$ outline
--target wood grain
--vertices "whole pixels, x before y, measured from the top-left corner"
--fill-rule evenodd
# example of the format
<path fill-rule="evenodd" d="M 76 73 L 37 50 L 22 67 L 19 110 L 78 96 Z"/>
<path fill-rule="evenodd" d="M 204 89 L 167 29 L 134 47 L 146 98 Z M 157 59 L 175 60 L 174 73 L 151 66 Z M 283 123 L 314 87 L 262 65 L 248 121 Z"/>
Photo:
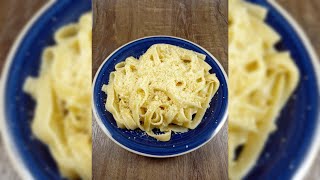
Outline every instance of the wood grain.
<path fill-rule="evenodd" d="M 140 0 L 136 1 L 124 0 L 96 0 L 92 2 L 94 7 L 93 48 L 93 76 L 104 59 L 113 51 L 120 46 L 135 39 L 147 36 L 156 35 L 170 35 L 185 38 L 199 44 L 214 54 L 221 62 L 225 69 L 227 69 L 227 4 L 226 0 L 181 0 L 177 1 L 165 0 Z"/>
<path fill-rule="evenodd" d="M 146 36 L 157 35 L 168 35 L 181 37 L 197 43 L 211 52 L 222 64 L 225 69 L 227 69 L 227 0 L 181 0 L 177 1 L 165 0 L 97 0 L 93 2 L 94 7 L 93 48 L 93 74 L 107 56 L 118 47 L 132 40 Z M 206 145 L 198 150 L 188 154 L 174 158 L 162 159 L 158 159 L 143 157 L 124 150 L 109 139 L 100 129 L 94 120 L 93 122 L 93 179 L 169 179 L 227 179 L 227 125 L 225 125 L 218 135 Z"/>
<path fill-rule="evenodd" d="M 0 4 L 0 60 L 0 71 L 1 71 L 5 61 L 7 54 L 8 54 L 12 44 L 18 34 L 22 29 L 26 23 L 35 13 L 40 7 L 45 4 L 46 0 L 25 0 L 22 4 L 20 0 L 12 0 L 8 1 L 1 1 Z"/>

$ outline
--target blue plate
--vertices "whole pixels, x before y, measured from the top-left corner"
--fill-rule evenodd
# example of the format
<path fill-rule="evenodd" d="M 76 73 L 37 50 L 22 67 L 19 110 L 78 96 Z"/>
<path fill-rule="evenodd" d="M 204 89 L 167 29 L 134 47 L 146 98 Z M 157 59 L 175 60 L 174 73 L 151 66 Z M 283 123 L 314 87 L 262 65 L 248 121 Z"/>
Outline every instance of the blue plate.
<path fill-rule="evenodd" d="M 264 149 L 256 165 L 245 179 L 279 179 L 283 180 L 295 178 L 296 179 L 301 179 L 307 171 L 316 154 L 317 146 L 319 143 L 319 126 L 320 122 L 319 117 L 319 73 L 320 71 L 318 62 L 319 60 L 316 56 L 309 42 L 302 31 L 289 15 L 273 1 L 259 0 L 251 0 L 249 1 L 260 5 L 268 9 L 268 15 L 266 21 L 272 27 L 282 36 L 282 40 L 275 46 L 281 51 L 290 51 L 291 55 L 298 67 L 301 75 L 298 87 L 287 104 L 282 111 L 280 117 L 276 120 L 278 129 L 270 136 Z"/>
<path fill-rule="evenodd" d="M 2 132 L 6 146 L 14 165 L 18 170 L 20 174 L 24 179 L 28 179 L 32 177 L 35 179 L 62 179 L 59 173 L 56 165 L 46 146 L 32 136 L 30 125 L 33 115 L 35 104 L 31 97 L 23 92 L 22 87 L 27 76 L 38 76 L 39 68 L 41 61 L 41 53 L 45 47 L 54 44 L 53 37 L 54 32 L 60 27 L 69 23 L 78 21 L 80 15 L 91 10 L 91 0 L 77 0 L 76 2 L 71 0 L 61 0 L 63 1 L 50 2 L 38 12 L 36 16 L 31 20 L 17 40 L 8 57 L 6 66 L 3 72 L 1 108 Z"/>
<path fill-rule="evenodd" d="M 140 39 L 129 43 L 121 47 L 112 53 L 103 63 L 98 71 L 97 71 L 93 85 L 93 108 L 96 119 L 99 125 L 102 129 L 111 139 L 122 147 L 130 151 L 141 155 L 153 157 L 170 157 L 180 155 L 194 150 L 200 147 L 210 140 L 220 130 L 226 119 L 228 96 L 228 90 L 225 72 L 217 60 L 207 51 L 198 45 L 186 40 L 179 38 L 164 36 L 154 36 Z M 217 92 L 211 101 L 210 106 L 198 127 L 185 133 L 173 134 L 169 142 L 165 142 L 158 141 L 139 130 L 128 130 L 118 128 L 112 114 L 105 110 L 106 94 L 100 90 L 103 84 L 108 84 L 109 80 L 109 74 L 113 71 L 116 64 L 131 56 L 138 58 L 152 45 L 162 43 L 170 44 L 195 51 L 206 55 L 206 62 L 209 63 L 212 68 L 211 73 L 215 73 L 221 84 Z"/>

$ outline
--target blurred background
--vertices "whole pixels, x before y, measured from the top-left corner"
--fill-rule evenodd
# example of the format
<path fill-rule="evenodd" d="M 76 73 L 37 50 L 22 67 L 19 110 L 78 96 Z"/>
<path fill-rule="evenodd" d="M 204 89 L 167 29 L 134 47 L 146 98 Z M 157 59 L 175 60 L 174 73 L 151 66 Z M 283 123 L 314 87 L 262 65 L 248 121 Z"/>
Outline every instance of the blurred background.
<path fill-rule="evenodd" d="M 15 39 L 28 20 L 35 14 L 35 12 L 47 2 L 46 0 L 14 0 L 6 1 L 2 0 L 0 3 L 0 70 L 1 73 L 8 53 Z M 319 13 L 320 5 L 320 0 L 307 0 L 303 1 L 299 0 L 277 0 L 298 22 L 301 25 L 308 36 L 317 53 L 320 54 L 320 35 L 319 37 L 320 29 L 320 11 Z M 20 179 L 11 164 L 6 154 L 4 146 L 2 141 L 0 138 L 0 179 Z M 314 162 L 305 179 L 310 180 L 314 180 L 319 179 L 320 175 L 320 154 L 319 152 L 317 158 Z"/>
<path fill-rule="evenodd" d="M 19 0 L 11 0 L 9 1 L 0 1 L 0 26 L 2 27 L 0 31 L 0 69 L 1 75 L 6 58 L 15 39 L 26 23 L 36 12 L 40 8 L 48 1 L 44 0 L 27 0 L 23 1 Z M 5 149 L 2 138 L 1 137 L 0 144 L 0 179 L 9 179 L 11 180 L 20 179 L 18 175 L 12 166 Z"/>
<path fill-rule="evenodd" d="M 320 14 L 319 10 L 320 6 L 320 1 L 316 0 L 307 0 L 303 1 L 297 0 L 277 0 L 282 7 L 284 7 L 302 27 L 305 32 L 309 38 L 319 58 L 320 52 L 320 35 L 319 37 L 320 29 L 320 20 L 319 22 Z M 314 180 L 319 179 L 320 175 L 320 152 L 318 149 L 318 154 L 308 174 L 305 179 L 308 180 L 306 179 Z"/>
<path fill-rule="evenodd" d="M 286 9 L 299 24 L 303 29 L 307 35 L 316 52 L 319 58 L 320 52 L 320 35 L 319 37 L 320 29 L 320 20 L 319 22 L 320 14 L 319 10 L 320 6 L 320 1 L 318 0 L 307 0 L 303 1 L 299 0 L 275 0 L 285 9 Z M 318 155 L 309 171 L 309 172 L 305 178 L 305 180 L 315 180 L 319 179 L 320 175 L 320 152 L 318 149 Z"/>

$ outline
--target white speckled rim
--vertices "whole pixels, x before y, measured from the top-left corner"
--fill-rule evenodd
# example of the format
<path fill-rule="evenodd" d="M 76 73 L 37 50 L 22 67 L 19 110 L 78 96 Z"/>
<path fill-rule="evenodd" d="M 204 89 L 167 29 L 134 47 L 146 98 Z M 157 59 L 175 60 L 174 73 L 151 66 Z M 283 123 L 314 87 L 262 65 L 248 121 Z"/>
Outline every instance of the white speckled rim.
<path fill-rule="evenodd" d="M 0 125 L 2 137 L 7 154 L 8 153 L 10 161 L 11 161 L 14 168 L 18 173 L 22 180 L 23 179 L 34 179 L 34 177 L 28 170 L 25 164 L 23 163 L 21 154 L 19 154 L 17 148 L 20 148 L 14 145 L 12 138 L 8 133 L 8 128 L 6 123 L 5 122 L 4 99 L 5 101 L 5 84 L 8 77 L 7 76 L 14 57 L 18 48 L 21 43 L 22 40 L 26 35 L 29 30 L 35 23 L 46 11 L 48 9 L 53 5 L 56 0 L 49 0 L 42 8 L 38 10 L 34 16 L 30 19 L 19 34 L 19 35 L 16 39 L 7 57 L 2 73 L 0 83 L 0 94 L 1 98 L 0 103 Z"/>
<path fill-rule="evenodd" d="M 222 119 L 217 127 L 214 132 L 209 139 L 200 145 L 194 148 L 184 152 L 170 155 L 162 156 L 143 153 L 133 150 L 123 145 L 114 139 L 108 130 L 104 125 L 102 121 L 98 116 L 97 110 L 95 107 L 94 94 L 92 94 L 92 106 L 93 112 L 95 119 L 99 126 L 108 137 L 114 142 L 123 148 L 131 152 L 144 156 L 158 158 L 165 158 L 179 156 L 193 151 L 201 147 L 207 143 L 220 131 L 222 127 L 225 123 L 227 118 L 227 107 L 225 110 Z M 219 67 L 222 72 L 225 79 L 228 87 L 228 79 L 223 67 L 222 66 L 217 59 L 212 54 L 202 47 L 188 40 L 182 38 L 171 36 L 163 35 L 160 35 L 156 36 L 149 36 L 134 40 L 125 44 L 114 51 L 106 58 L 100 66 L 96 73 L 94 78 L 93 83 L 92 89 L 94 89 L 96 81 L 96 79 L 102 67 L 113 54 L 124 47 L 133 42 L 141 40 L 146 38 L 161 37 L 166 37 L 178 39 L 185 41 L 194 45 L 205 51 L 208 55 L 212 57 Z"/>
<path fill-rule="evenodd" d="M 312 62 L 316 75 L 317 82 L 317 87 L 320 88 L 320 70 L 319 59 L 316 54 L 310 42 L 305 33 L 302 29 L 298 24 L 287 11 L 280 6 L 275 0 L 266 0 L 289 22 L 295 30 L 303 42 L 303 44 L 307 50 Z M 309 149 L 304 161 L 303 164 L 302 163 L 294 174 L 293 179 L 296 180 L 300 180 L 304 178 L 311 166 L 318 152 L 319 147 L 320 143 L 320 115 L 318 112 L 318 123 L 315 131 L 316 131 L 310 148 Z M 317 93 L 320 94 L 320 92 Z"/>

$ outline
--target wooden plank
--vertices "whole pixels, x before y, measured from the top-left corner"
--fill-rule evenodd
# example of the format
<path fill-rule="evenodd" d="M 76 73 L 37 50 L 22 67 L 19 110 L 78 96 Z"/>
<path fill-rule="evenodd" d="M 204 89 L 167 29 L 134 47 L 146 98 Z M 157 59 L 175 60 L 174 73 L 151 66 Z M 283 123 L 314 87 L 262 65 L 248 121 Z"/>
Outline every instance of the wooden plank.
<path fill-rule="evenodd" d="M 146 36 L 157 35 L 168 35 L 181 37 L 192 41 L 202 46 L 211 52 L 215 57 L 219 59 L 226 70 L 227 68 L 227 1 L 211 0 L 181 0 L 177 1 L 165 0 L 138 0 L 134 1 L 126 0 L 97 0 L 93 1 L 94 13 L 93 42 L 93 76 L 104 59 L 113 51 L 120 46 L 132 40 Z M 111 141 L 100 129 L 94 120 L 93 123 L 93 179 L 193 179 L 227 179 L 227 125 L 225 125 L 221 131 L 215 138 L 202 148 L 186 155 L 180 156 L 175 158 L 161 159 L 148 158 L 133 154 L 123 149 Z"/>

